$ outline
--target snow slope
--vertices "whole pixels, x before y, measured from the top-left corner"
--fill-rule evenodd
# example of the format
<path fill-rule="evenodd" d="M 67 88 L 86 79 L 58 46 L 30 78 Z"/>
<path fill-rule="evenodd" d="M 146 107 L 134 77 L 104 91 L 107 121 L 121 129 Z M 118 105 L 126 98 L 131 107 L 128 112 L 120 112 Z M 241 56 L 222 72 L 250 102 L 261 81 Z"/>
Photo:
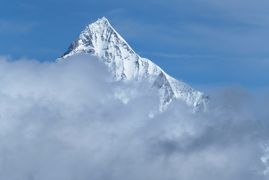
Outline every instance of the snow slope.
<path fill-rule="evenodd" d="M 195 90 L 185 83 L 177 80 L 167 74 L 158 66 L 148 59 L 140 57 L 116 31 L 105 17 L 103 17 L 95 22 L 86 26 L 85 30 L 82 31 L 78 39 L 73 42 L 68 49 L 60 59 L 61 60 L 78 53 L 86 53 L 98 57 L 101 61 L 105 63 L 116 81 L 147 81 L 152 84 L 153 87 L 158 89 L 160 96 L 160 111 L 164 111 L 173 100 L 180 100 L 184 102 L 195 109 L 205 108 L 208 98 L 201 92 Z"/>

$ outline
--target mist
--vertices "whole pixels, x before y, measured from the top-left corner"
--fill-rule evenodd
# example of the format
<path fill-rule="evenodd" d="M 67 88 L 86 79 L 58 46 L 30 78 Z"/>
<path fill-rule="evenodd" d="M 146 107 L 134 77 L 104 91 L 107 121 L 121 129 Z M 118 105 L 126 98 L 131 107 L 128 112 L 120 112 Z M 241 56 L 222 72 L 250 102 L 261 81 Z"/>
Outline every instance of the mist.
<path fill-rule="evenodd" d="M 182 102 L 173 102 L 165 112 L 160 113 L 158 109 L 159 105 L 158 92 L 147 84 L 142 82 L 114 82 L 105 66 L 95 58 L 89 55 L 77 55 L 56 63 L 24 59 L 14 60 L 3 56 L 0 60 L 0 179 L 11 180 L 153 180 L 236 180 L 240 179 L 249 180 L 262 180 L 269 179 L 269 148 L 268 98 L 267 94 L 258 95 L 242 88 L 227 87 L 210 91 L 210 101 L 206 112 L 194 112 Z"/>

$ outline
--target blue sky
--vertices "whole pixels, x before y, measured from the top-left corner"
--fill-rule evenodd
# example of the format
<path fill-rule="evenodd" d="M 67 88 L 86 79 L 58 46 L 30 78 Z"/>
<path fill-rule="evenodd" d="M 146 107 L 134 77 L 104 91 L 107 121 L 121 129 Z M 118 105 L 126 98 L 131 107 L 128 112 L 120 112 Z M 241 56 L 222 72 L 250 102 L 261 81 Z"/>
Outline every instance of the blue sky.
<path fill-rule="evenodd" d="M 118 0 L 76 0 L 48 0 L 44 1 L 34 0 L 26 0 L 22 1 L 16 0 L 1 0 L 0 13 L 0 55 L 7 55 L 17 58 L 26 57 L 46 61 L 51 61 L 60 56 L 88 23 L 95 21 L 99 17 L 106 16 L 114 27 L 139 54 L 152 60 L 173 76 L 201 88 L 207 86 L 213 87 L 225 85 L 241 86 L 251 89 L 262 89 L 268 87 L 269 77 L 269 38 L 268 34 L 269 30 L 269 1 L 263 0 L 254 1 L 250 0 L 225 0 L 221 1 L 211 0 L 150 0 L 146 1 L 138 0 L 134 1 Z"/>

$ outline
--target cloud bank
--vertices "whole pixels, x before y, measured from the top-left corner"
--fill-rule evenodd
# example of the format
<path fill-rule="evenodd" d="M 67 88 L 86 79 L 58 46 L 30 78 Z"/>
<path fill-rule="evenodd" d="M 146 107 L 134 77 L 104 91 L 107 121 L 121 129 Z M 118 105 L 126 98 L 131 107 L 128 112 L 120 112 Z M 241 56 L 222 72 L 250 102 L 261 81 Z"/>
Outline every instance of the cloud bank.
<path fill-rule="evenodd" d="M 194 114 L 189 108 L 179 102 L 174 102 L 165 113 L 156 113 L 158 106 L 158 93 L 146 84 L 113 82 L 105 67 L 93 57 L 86 55 L 79 55 L 58 63 L 41 63 L 37 61 L 21 60 L 14 61 L 7 58 L 0 57 L 0 179 L 11 180 L 109 180 L 210 180 L 235 180 L 242 179 L 247 180 L 268 179 L 267 172 L 269 162 L 268 139 L 268 101 L 260 100 L 245 90 L 228 88 L 214 91 L 208 111 Z"/>

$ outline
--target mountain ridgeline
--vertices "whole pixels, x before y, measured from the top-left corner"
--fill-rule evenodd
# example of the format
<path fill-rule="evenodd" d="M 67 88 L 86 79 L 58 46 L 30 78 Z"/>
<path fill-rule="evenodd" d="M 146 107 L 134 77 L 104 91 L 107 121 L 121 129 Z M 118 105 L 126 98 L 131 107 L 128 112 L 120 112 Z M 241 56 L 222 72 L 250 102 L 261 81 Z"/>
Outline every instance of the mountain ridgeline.
<path fill-rule="evenodd" d="M 157 65 L 150 60 L 139 56 L 116 31 L 105 17 L 104 17 L 87 26 L 80 34 L 78 38 L 70 45 L 68 49 L 59 60 L 63 60 L 73 55 L 83 53 L 89 54 L 95 56 L 107 66 L 115 81 L 144 81 L 150 83 L 153 88 L 157 88 L 160 96 L 160 111 L 166 110 L 170 103 L 175 100 L 183 101 L 184 102 L 195 110 L 205 109 L 209 98 L 200 91 L 195 90 L 185 83 L 177 80 L 167 74 Z"/>

